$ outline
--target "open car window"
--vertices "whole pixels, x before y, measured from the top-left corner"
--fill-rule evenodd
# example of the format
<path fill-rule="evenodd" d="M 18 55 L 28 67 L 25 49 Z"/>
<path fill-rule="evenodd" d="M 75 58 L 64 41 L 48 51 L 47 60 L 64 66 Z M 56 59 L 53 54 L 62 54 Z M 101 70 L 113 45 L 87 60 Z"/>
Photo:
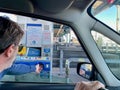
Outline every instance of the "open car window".
<path fill-rule="evenodd" d="M 87 56 L 73 31 L 70 27 L 66 25 L 53 22 L 40 19 L 22 16 L 8 13 L 2 13 L 1 11 L 0 16 L 4 17 L 12 20 L 18 23 L 23 30 L 24 31 L 24 35 L 20 43 L 19 49 L 17 54 L 16 59 L 12 66 L 6 72 L 2 73 L 5 74 L 3 78 L 2 77 L 1 81 L 23 82 L 38 82 L 57 83 L 75 83 L 82 80 L 87 80 L 77 75 L 76 70 L 77 67 L 76 66 L 78 62 L 90 62 Z M 42 66 L 43 69 L 42 70 L 40 73 L 36 73 L 36 65 L 38 65 L 38 64 Z"/>

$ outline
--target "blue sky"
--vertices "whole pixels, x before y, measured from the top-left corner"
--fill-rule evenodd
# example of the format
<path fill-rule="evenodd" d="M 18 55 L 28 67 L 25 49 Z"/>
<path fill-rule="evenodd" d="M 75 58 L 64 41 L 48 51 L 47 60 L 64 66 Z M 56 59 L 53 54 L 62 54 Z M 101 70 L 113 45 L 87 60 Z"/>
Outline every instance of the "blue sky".
<path fill-rule="evenodd" d="M 103 22 L 114 29 L 116 29 L 116 15 L 117 11 L 116 6 L 112 6 L 112 7 L 105 10 L 97 15 L 96 14 L 96 18 Z M 119 15 L 119 17 L 120 17 L 120 16 Z"/>

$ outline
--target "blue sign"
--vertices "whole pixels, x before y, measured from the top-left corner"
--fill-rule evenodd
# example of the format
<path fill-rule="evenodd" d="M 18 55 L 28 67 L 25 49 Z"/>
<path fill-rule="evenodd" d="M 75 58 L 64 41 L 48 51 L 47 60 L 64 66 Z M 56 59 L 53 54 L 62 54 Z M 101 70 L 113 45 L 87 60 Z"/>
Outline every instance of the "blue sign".
<path fill-rule="evenodd" d="M 50 53 L 50 48 L 44 48 L 44 52 L 46 53 Z"/>

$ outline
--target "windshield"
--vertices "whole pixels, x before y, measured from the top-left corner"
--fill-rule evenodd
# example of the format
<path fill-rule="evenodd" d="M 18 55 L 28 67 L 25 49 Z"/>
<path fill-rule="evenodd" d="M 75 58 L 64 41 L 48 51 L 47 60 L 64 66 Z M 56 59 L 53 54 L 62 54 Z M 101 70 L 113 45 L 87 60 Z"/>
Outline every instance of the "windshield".
<path fill-rule="evenodd" d="M 105 24 L 113 30 L 118 33 L 120 33 L 120 7 L 119 3 L 120 5 L 120 0 L 98 0 L 93 4 L 92 9 L 92 15 L 97 19 Z M 118 44 L 114 41 L 110 39 L 106 36 L 105 36 L 102 34 L 94 30 L 91 31 L 93 32 L 91 32 L 94 39 L 106 62 L 108 66 L 114 75 L 119 79 L 120 79 L 120 72 L 119 74 L 120 66 L 120 45 Z"/>

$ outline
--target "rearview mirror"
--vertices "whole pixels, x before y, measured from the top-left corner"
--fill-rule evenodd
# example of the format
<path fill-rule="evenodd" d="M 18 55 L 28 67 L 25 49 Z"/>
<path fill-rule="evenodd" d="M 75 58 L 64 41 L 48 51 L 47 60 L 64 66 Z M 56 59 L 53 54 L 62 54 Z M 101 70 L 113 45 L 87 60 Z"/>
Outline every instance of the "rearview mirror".
<path fill-rule="evenodd" d="M 85 78 L 90 80 L 91 76 L 92 78 L 93 73 L 93 69 L 92 64 L 85 62 L 81 62 L 83 63 L 78 63 L 77 68 L 77 74 Z"/>

